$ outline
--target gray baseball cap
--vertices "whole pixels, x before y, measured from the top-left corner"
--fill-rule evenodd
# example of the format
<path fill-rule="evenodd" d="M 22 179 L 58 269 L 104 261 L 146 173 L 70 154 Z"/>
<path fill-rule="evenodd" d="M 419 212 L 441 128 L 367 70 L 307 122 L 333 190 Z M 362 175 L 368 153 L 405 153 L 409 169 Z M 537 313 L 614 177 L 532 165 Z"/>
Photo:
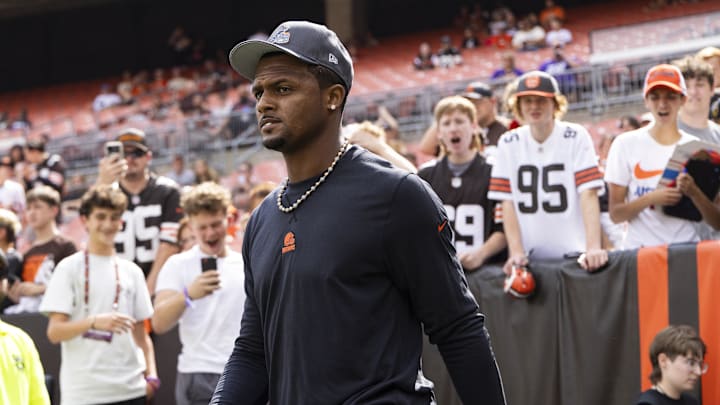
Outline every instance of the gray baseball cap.
<path fill-rule="evenodd" d="M 288 21 L 279 25 L 272 33 L 267 40 L 249 40 L 239 43 L 230 51 L 229 58 L 231 66 L 240 74 L 250 80 L 254 79 L 259 60 L 268 53 L 281 52 L 291 55 L 306 63 L 326 67 L 338 75 L 349 92 L 351 88 L 354 74 L 352 61 L 349 53 L 336 34 L 325 26 L 307 21 Z"/>
<path fill-rule="evenodd" d="M 469 84 L 462 95 L 463 97 L 471 99 L 476 99 L 489 98 L 493 97 L 493 92 L 491 88 L 485 83 L 476 81 Z"/>

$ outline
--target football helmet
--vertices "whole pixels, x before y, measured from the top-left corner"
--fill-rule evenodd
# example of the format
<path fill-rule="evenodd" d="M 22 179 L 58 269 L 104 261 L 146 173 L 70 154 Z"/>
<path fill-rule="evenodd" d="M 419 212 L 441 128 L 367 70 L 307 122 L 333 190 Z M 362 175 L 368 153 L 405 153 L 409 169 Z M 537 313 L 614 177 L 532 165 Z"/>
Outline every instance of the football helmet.
<path fill-rule="evenodd" d="M 506 276 L 504 283 L 504 292 L 516 298 L 527 298 L 533 295 L 537 286 L 533 275 L 526 267 L 513 265 L 511 273 Z"/>

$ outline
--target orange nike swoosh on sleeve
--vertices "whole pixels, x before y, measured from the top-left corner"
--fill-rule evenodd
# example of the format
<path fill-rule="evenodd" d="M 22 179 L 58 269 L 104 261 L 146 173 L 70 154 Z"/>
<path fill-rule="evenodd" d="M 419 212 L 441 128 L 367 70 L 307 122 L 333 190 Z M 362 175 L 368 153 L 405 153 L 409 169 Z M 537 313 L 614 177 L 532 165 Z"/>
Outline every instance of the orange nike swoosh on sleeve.
<path fill-rule="evenodd" d="M 647 171 L 642 169 L 640 166 L 639 162 L 635 164 L 634 171 L 634 176 L 638 179 L 648 179 L 662 174 L 664 170 L 653 170 Z"/>
<path fill-rule="evenodd" d="M 447 220 L 443 221 L 439 226 L 438 224 L 438 232 L 442 232 L 442 231 L 446 225 L 447 224 Z"/>

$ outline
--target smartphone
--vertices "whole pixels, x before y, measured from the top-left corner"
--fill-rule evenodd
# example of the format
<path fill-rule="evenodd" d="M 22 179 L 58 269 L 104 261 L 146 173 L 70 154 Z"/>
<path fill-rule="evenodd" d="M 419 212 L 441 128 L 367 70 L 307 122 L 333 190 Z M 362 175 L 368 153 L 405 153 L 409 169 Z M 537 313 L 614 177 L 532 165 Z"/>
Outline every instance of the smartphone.
<path fill-rule="evenodd" d="M 201 260 L 201 266 L 202 272 L 205 272 L 211 270 L 217 270 L 217 259 L 214 257 L 202 257 Z"/>
<path fill-rule="evenodd" d="M 105 151 L 105 155 L 108 156 L 114 154 L 119 155 L 120 159 L 124 158 L 123 147 L 121 142 L 117 141 L 110 141 L 105 143 L 104 147 Z"/>

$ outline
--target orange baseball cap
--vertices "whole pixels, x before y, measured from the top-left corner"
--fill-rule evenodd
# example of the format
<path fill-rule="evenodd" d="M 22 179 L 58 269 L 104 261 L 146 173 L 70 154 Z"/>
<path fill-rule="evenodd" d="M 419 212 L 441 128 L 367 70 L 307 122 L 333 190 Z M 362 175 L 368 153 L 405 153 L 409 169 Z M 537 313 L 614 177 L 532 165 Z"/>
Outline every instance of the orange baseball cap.
<path fill-rule="evenodd" d="M 683 95 L 687 94 L 686 84 L 680 69 L 675 66 L 667 64 L 661 64 L 653 67 L 647 72 L 644 83 L 644 88 L 643 92 L 644 98 L 653 89 L 657 87 L 665 87 Z"/>

